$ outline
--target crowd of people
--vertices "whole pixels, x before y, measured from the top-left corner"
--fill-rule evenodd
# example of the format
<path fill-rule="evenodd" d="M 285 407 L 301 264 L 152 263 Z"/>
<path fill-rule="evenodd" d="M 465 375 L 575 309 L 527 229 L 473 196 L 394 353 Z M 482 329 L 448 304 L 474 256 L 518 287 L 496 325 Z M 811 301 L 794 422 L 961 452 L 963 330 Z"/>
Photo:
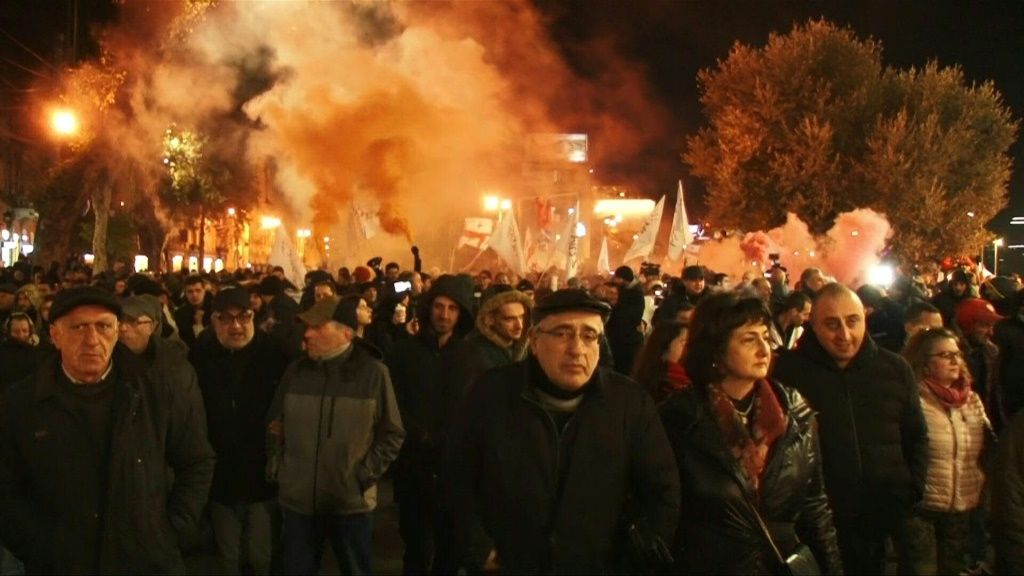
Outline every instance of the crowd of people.
<path fill-rule="evenodd" d="M 1024 366 L 1024 291 L 1016 277 L 978 278 L 965 267 L 931 278 L 903 277 L 887 288 L 863 284 L 854 291 L 811 267 L 792 280 L 783 266 L 738 279 L 690 264 L 676 276 L 622 266 L 610 275 L 570 279 L 562 288 L 550 274 L 423 272 L 415 249 L 412 270 L 377 258 L 353 269 L 311 271 L 297 287 L 280 270 L 158 274 L 17 265 L 0 276 L 0 538 L 4 573 L 185 573 L 187 555 L 201 546 L 207 526 L 225 574 L 316 574 L 328 542 L 343 574 L 371 574 L 377 488 L 386 474 L 394 480 L 404 574 L 506 573 L 883 574 L 894 561 L 900 574 L 1024 573 Z"/>

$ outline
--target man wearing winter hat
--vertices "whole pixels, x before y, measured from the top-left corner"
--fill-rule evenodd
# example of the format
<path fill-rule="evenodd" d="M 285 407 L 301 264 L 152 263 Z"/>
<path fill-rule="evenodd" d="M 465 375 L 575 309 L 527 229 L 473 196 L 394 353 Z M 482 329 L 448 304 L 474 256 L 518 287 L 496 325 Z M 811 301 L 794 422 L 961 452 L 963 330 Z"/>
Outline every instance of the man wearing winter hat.
<path fill-rule="evenodd" d="M 268 417 L 270 440 L 279 454 L 272 454 L 269 473 L 276 474 L 283 517 L 282 534 L 282 564 L 286 574 L 318 574 L 323 541 L 329 535 L 342 574 L 369 574 L 372 570 L 373 513 L 377 503 L 377 483 L 399 452 L 405 435 L 387 368 L 356 339 L 353 315 L 341 307 L 335 298 L 324 299 L 298 316 L 304 327 L 305 356 L 292 363 L 284 374 Z M 289 463 L 275 471 L 275 461 Z"/>
<path fill-rule="evenodd" d="M 680 502 L 679 476 L 671 448 L 651 397 L 631 379 L 598 365 L 600 342 L 610 307 L 579 289 L 562 289 L 537 303 L 528 336 L 530 355 L 522 361 L 487 372 L 472 386 L 450 436 L 447 492 L 458 530 L 456 539 L 459 564 L 469 572 L 499 570 L 503 573 L 589 574 L 643 571 L 671 561 L 664 543 L 674 535 Z M 647 565 L 631 564 L 626 550 L 644 555 L 631 557 Z M 629 539 L 617 528 L 630 525 Z M 623 511 L 629 509 L 631 516 L 624 520 Z M 627 540 L 638 544 L 633 550 Z"/>
<path fill-rule="evenodd" d="M 615 370 L 622 374 L 631 374 L 634 359 L 643 342 L 642 324 L 645 306 L 643 287 L 629 266 L 620 266 L 613 275 L 612 282 L 619 287 L 619 297 L 613 307 L 605 328 L 613 359 Z"/>
<path fill-rule="evenodd" d="M 401 455 L 395 466 L 395 495 L 399 505 L 399 528 L 405 546 L 403 572 L 408 574 L 455 573 L 451 519 L 441 504 L 439 487 L 444 441 L 463 393 L 463 383 L 451 378 L 457 362 L 458 344 L 473 328 L 473 282 L 469 276 L 442 275 L 436 279 L 431 289 L 418 300 L 416 321 L 419 327 L 417 335 L 396 342 L 389 364 L 407 436 Z"/>
<path fill-rule="evenodd" d="M 706 285 L 706 271 L 702 265 L 688 265 L 682 271 L 681 280 L 672 284 L 671 292 L 664 300 L 655 312 L 653 319 L 654 323 L 674 321 L 679 311 L 687 308 L 687 304 L 691 307 L 696 307 L 697 304 L 708 296 L 709 291 Z"/>
<path fill-rule="evenodd" d="M 211 328 L 200 335 L 188 358 L 195 367 L 206 410 L 210 442 L 218 456 L 210 493 L 211 522 L 224 572 L 228 574 L 245 573 L 240 561 L 245 557 L 254 574 L 266 574 L 270 572 L 279 514 L 276 488 L 266 481 L 267 447 L 265 439 L 265 419 L 289 359 L 282 343 L 256 329 L 248 291 L 237 287 L 222 288 L 213 299 Z"/>
<path fill-rule="evenodd" d="M 1008 419 L 1003 393 L 998 377 L 999 350 L 993 341 L 994 325 L 1006 317 L 997 313 L 993 305 L 984 299 L 968 297 L 961 301 L 955 311 L 955 322 L 964 337 L 964 359 L 971 375 L 973 388 L 983 402 L 989 419 L 994 429 L 999 432 Z"/>
<path fill-rule="evenodd" d="M 117 341 L 123 306 L 111 293 L 94 287 L 75 287 L 58 293 L 50 310 L 51 338 L 60 355 L 40 367 L 32 378 L 9 389 L 0 408 L 0 518 L 0 539 L 31 573 L 182 573 L 186 570 L 178 544 L 194 538 L 205 505 L 214 465 L 214 455 L 207 441 L 203 405 L 197 389 L 173 389 L 166 382 L 150 379 L 142 362 Z"/>

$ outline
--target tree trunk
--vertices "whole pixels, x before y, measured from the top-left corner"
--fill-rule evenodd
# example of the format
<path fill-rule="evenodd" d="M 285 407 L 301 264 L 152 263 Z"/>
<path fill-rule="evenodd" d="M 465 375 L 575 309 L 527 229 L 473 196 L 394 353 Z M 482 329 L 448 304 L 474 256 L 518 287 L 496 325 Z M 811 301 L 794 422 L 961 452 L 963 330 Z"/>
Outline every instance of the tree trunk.
<path fill-rule="evenodd" d="M 104 272 L 108 269 L 107 236 L 111 197 L 111 181 L 104 173 L 93 192 L 93 205 L 95 221 L 92 248 L 94 256 L 93 273 L 98 274 Z"/>
<path fill-rule="evenodd" d="M 203 267 L 205 259 L 205 202 L 201 202 L 200 205 L 199 231 L 198 240 L 198 261 L 197 266 L 200 272 L 204 271 Z"/>

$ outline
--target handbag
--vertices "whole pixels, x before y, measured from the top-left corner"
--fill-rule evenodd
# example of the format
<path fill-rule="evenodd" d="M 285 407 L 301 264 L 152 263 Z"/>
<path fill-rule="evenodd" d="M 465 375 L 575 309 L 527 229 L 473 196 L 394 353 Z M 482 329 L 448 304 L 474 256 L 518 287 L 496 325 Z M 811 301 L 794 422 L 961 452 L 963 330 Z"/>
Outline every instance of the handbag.
<path fill-rule="evenodd" d="M 775 542 L 766 524 L 757 509 L 747 500 L 748 505 L 757 520 L 762 533 L 779 563 L 784 569 L 787 576 L 820 576 L 822 571 L 811 549 L 804 544 L 798 544 L 791 554 L 784 557 Z"/>

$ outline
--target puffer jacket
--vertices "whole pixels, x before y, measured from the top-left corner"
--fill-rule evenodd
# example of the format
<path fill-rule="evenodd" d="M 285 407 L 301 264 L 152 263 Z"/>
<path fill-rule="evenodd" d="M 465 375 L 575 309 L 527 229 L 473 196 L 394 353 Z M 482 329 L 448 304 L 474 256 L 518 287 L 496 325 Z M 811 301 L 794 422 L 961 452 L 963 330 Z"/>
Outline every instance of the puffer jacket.
<path fill-rule="evenodd" d="M 919 387 L 922 407 L 928 427 L 929 460 L 923 500 L 921 506 L 929 510 L 944 512 L 960 512 L 977 508 L 985 478 L 980 459 L 984 448 L 987 420 L 982 402 L 977 394 L 972 392 L 967 403 L 962 408 L 947 408 L 923 382 Z"/>
<path fill-rule="evenodd" d="M 405 436 L 387 369 L 357 342 L 339 356 L 323 361 L 315 361 L 307 357 L 294 361 L 283 376 L 268 418 L 283 421 L 284 435 L 277 475 L 280 506 L 300 514 L 333 514 L 344 515 L 369 512 L 377 507 L 377 482 L 398 454 Z"/>
<path fill-rule="evenodd" d="M 811 549 L 825 574 L 842 574 L 842 565 L 830 508 L 824 489 L 814 414 L 797 391 L 772 383 L 788 422 L 786 431 L 772 446 L 759 489 L 756 493 L 726 444 L 712 412 L 698 390 L 691 386 L 670 397 L 660 408 L 663 422 L 675 453 L 682 489 L 680 524 L 673 548 L 677 572 L 689 574 L 776 574 L 780 568 L 748 503 L 758 502 L 758 511 L 768 525 L 774 540 L 785 557 L 802 541 Z"/>

